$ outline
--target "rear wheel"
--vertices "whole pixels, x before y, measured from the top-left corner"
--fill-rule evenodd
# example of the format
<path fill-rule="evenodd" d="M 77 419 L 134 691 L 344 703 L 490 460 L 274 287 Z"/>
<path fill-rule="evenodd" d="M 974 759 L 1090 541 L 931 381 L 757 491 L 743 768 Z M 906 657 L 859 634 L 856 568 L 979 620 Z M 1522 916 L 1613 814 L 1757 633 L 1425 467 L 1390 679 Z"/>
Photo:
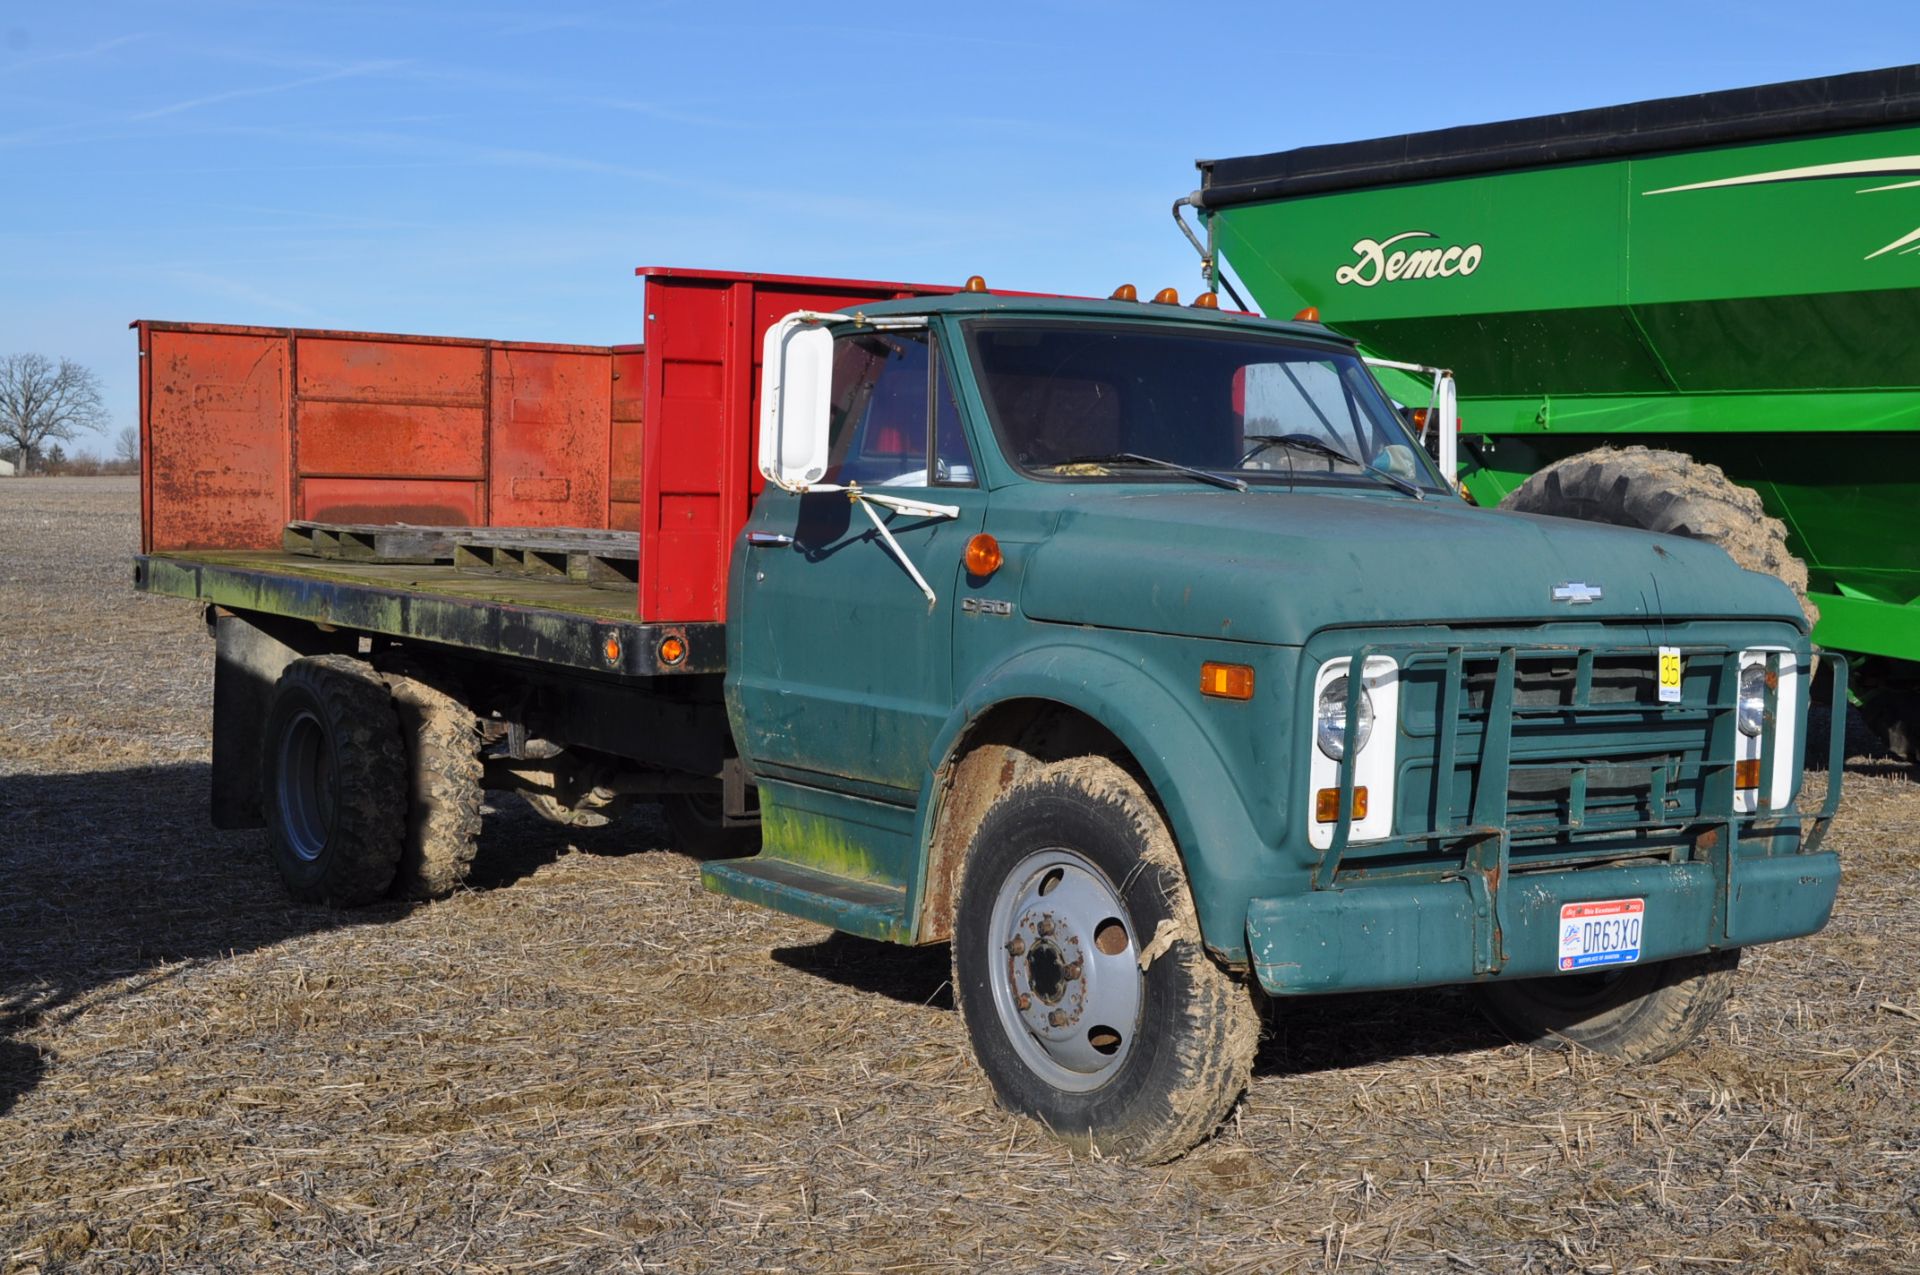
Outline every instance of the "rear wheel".
<path fill-rule="evenodd" d="M 263 737 L 262 782 L 270 852 L 290 893 L 298 900 L 349 908 L 383 898 L 394 877 L 401 853 L 405 811 L 407 761 L 399 725 L 385 682 L 366 664 L 349 656 L 327 655 L 294 660 L 282 672 L 269 705 Z"/>
<path fill-rule="evenodd" d="M 1515 1042 L 1548 1051 L 1576 1045 L 1629 1062 L 1651 1062 L 1670 1056 L 1694 1041 L 1720 1012 L 1731 991 L 1739 960 L 1739 948 L 1618 970 L 1481 984 L 1475 990 L 1485 1015 Z"/>
<path fill-rule="evenodd" d="M 1739 566 L 1781 579 L 1794 593 L 1810 625 L 1818 618 L 1818 610 L 1807 598 L 1808 573 L 1804 564 L 1787 548 L 1785 524 L 1766 515 L 1758 494 L 1731 481 L 1719 467 L 1698 462 L 1683 453 L 1639 447 L 1605 447 L 1561 460 L 1535 473 L 1501 502 L 1502 509 L 1594 521 L 1705 540 L 1725 550 Z"/>
<path fill-rule="evenodd" d="M 398 898 L 431 899 L 449 895 L 466 881 L 474 860 L 482 822 L 483 774 L 477 716 L 459 697 L 456 685 L 444 675 L 404 658 L 383 659 L 381 667 L 400 724 L 407 755 L 408 799 L 402 852 L 389 892 Z"/>
<path fill-rule="evenodd" d="M 1037 1121 L 1073 1145 L 1149 1163 L 1178 1156 L 1213 1130 L 1246 1086 L 1259 1033 L 1258 1015 L 1249 992 L 1212 961 L 1202 946 L 1186 878 L 1166 826 L 1142 789 L 1121 767 L 1106 758 L 1080 758 L 1039 767 L 1020 776 L 987 810 L 971 839 L 961 872 L 953 939 L 953 986 L 976 1056 L 1002 1106 Z"/>

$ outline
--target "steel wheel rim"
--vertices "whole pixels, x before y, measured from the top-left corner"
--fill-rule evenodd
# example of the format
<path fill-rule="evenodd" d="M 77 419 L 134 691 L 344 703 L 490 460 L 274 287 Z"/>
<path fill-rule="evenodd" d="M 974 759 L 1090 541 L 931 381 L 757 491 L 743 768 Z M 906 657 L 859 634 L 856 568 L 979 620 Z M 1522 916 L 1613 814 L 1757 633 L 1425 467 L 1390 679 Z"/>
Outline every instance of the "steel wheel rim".
<path fill-rule="evenodd" d="M 334 793 L 333 758 L 326 732 L 315 714 L 303 709 L 288 724 L 281 739 L 277 776 L 279 819 L 285 844 L 304 863 L 317 860 L 325 848 L 332 824 Z"/>
<path fill-rule="evenodd" d="M 1084 856 L 1064 848 L 1049 848 L 1023 858 L 1003 880 L 994 900 L 989 927 L 988 977 L 996 1014 L 1008 1041 L 1031 1071 L 1058 1089 L 1085 1093 L 1113 1079 L 1131 1054 L 1144 1000 L 1144 976 L 1138 965 L 1138 939 L 1126 905 L 1105 873 Z"/>

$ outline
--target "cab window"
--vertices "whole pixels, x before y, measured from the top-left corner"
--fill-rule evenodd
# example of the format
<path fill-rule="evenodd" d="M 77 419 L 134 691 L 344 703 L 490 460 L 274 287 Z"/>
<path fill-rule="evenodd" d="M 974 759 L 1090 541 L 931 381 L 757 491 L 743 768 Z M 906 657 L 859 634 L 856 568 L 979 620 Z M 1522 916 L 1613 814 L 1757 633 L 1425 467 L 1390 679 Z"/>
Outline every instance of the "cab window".
<path fill-rule="evenodd" d="M 836 341 L 830 419 L 829 468 L 824 481 L 890 487 L 973 485 L 974 471 L 949 378 L 937 345 L 926 330 L 855 333 Z"/>

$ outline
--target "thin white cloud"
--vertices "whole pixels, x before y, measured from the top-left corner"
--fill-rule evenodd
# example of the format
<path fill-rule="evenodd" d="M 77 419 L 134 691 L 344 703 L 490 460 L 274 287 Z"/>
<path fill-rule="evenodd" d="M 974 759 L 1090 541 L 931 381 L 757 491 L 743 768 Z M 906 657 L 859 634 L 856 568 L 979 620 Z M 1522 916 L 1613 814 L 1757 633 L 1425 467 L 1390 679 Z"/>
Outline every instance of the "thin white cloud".
<path fill-rule="evenodd" d="M 90 59 L 124 46 L 150 38 L 148 33 L 131 33 L 115 37 L 83 49 L 47 53 L 17 60 L 0 67 L 0 75 L 11 76 L 24 70 L 49 65 Z"/>
<path fill-rule="evenodd" d="M 406 66 L 404 61 L 387 60 L 352 64 L 319 74 L 274 84 L 231 90 L 176 102 L 126 117 L 130 122 L 156 119 L 228 101 L 276 94 L 314 85 L 386 73 Z"/>

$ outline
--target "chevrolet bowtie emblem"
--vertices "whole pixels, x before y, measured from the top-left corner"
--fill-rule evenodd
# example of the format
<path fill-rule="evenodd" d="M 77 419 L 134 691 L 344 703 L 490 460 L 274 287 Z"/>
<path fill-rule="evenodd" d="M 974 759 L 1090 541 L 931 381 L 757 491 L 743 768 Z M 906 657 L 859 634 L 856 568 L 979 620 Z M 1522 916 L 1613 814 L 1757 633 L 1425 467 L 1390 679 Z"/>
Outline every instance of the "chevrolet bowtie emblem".
<path fill-rule="evenodd" d="M 1576 605 L 1590 604 L 1603 598 L 1603 588 L 1580 582 L 1569 582 L 1554 586 L 1551 592 L 1551 600 Z"/>

